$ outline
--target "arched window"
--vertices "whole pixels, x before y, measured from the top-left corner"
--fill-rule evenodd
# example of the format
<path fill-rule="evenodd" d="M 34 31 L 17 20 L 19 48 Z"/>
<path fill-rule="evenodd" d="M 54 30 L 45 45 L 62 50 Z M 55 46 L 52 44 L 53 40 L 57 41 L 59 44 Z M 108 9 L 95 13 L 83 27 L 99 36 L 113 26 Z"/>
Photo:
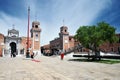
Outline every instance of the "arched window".
<path fill-rule="evenodd" d="M 35 25 L 35 28 L 38 28 L 38 25 Z"/>
<path fill-rule="evenodd" d="M 66 28 L 65 31 L 66 32 L 67 32 Z"/>
<path fill-rule="evenodd" d="M 36 34 L 36 38 L 38 38 L 38 34 Z"/>

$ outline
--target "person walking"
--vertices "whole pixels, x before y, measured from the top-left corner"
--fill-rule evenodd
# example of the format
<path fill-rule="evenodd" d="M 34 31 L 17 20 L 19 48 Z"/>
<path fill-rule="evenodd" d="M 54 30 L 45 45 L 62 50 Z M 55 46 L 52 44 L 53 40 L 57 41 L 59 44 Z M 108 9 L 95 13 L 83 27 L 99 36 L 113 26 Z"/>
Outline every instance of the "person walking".
<path fill-rule="evenodd" d="M 34 52 L 31 54 L 31 58 L 34 59 Z"/>
<path fill-rule="evenodd" d="M 61 60 L 63 60 L 64 56 L 64 52 L 61 52 Z"/>

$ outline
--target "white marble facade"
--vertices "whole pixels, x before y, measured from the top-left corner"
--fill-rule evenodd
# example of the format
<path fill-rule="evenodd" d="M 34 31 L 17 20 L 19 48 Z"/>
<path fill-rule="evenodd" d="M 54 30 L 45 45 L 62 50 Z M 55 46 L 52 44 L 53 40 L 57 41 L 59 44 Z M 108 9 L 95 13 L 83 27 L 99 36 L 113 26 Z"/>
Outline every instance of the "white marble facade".
<path fill-rule="evenodd" d="M 10 56 L 11 54 L 11 47 L 14 47 L 15 48 L 16 56 L 20 55 L 20 49 L 21 51 L 20 47 L 21 43 L 20 45 L 21 41 L 21 38 L 19 36 L 19 31 L 18 31 L 14 29 L 10 30 L 8 30 L 8 34 L 9 35 L 5 36 L 5 43 L 4 56 Z M 14 46 L 9 46 L 12 44 L 16 45 Z"/>

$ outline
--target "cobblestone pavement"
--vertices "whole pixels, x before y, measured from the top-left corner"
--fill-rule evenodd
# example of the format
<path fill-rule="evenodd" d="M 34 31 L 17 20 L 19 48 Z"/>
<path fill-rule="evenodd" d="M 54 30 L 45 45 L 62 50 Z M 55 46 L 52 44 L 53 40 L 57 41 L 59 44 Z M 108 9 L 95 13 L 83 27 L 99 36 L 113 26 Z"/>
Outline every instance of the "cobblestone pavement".
<path fill-rule="evenodd" d="M 39 57 L 35 58 L 41 62 L 37 62 L 30 60 L 32 59 L 25 59 L 24 57 L 8 58 L 9 57 L 0 58 L 0 80 L 120 80 L 120 64 L 116 64 L 110 65 L 111 64 L 106 64 L 87 62 L 80 62 L 68 61 L 69 58 L 65 57 L 65 59 L 61 61 L 59 57 L 49 57 L 41 56 Z"/>

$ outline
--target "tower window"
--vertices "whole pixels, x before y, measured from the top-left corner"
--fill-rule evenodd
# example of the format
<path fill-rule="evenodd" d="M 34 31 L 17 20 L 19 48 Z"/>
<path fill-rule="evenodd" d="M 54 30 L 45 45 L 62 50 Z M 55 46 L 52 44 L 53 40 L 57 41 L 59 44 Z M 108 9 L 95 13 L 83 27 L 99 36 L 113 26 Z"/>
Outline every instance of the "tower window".
<path fill-rule="evenodd" d="M 38 37 L 38 34 L 36 34 L 36 37 Z"/>
<path fill-rule="evenodd" d="M 35 41 L 39 41 L 39 37 L 38 39 L 39 35 L 36 33 L 35 37 L 36 35 L 35 40 Z"/>
<path fill-rule="evenodd" d="M 35 25 L 35 28 L 38 28 L 38 25 Z"/>
<path fill-rule="evenodd" d="M 67 30 L 64 31 L 67 32 Z"/>
<path fill-rule="evenodd" d="M 61 28 L 61 33 L 63 31 Z"/>

